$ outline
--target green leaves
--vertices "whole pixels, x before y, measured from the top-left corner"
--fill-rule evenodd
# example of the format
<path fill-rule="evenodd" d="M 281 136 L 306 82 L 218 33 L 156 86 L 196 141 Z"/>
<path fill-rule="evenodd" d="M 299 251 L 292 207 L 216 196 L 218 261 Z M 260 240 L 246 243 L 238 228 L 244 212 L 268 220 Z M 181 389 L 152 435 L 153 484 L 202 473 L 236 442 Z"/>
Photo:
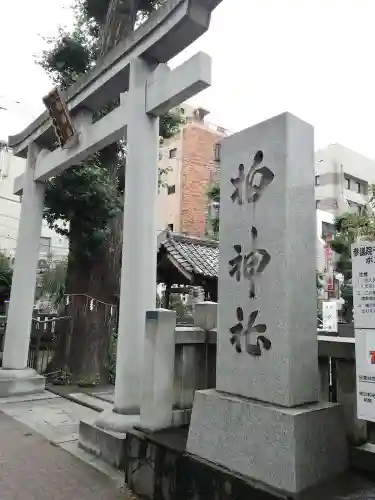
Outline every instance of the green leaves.
<path fill-rule="evenodd" d="M 67 260 L 65 260 L 57 263 L 56 262 L 52 268 L 52 266 L 46 271 L 40 275 L 38 286 L 41 298 L 45 298 L 50 299 L 53 304 L 57 309 L 64 299 L 65 289 L 65 285 L 67 269 Z"/>
<path fill-rule="evenodd" d="M 53 179 L 47 184 L 46 195 L 46 205 L 44 216 L 49 226 L 59 233 L 70 238 L 76 253 L 82 258 L 89 257 L 94 253 L 99 250 L 107 235 L 109 220 L 122 211 L 122 197 L 118 187 L 117 179 L 110 174 L 109 170 L 98 162 L 98 157 L 94 156 L 87 161 L 84 166 L 76 166 L 64 172 L 59 176 Z M 62 227 L 59 223 L 60 219 L 70 224 Z"/>
<path fill-rule="evenodd" d="M 93 59 L 93 53 L 90 44 L 85 43 L 84 34 L 77 28 L 71 34 L 61 31 L 58 39 L 51 42 L 54 44 L 52 48 L 43 52 L 42 57 L 39 63 L 51 78 L 53 82 L 62 88 L 66 88 L 75 82 L 80 76 L 88 71 L 92 65 Z"/>
<path fill-rule="evenodd" d="M 209 199 L 214 202 L 219 203 L 220 203 L 220 187 L 218 183 L 216 184 L 212 184 L 209 189 L 207 194 Z"/>
<path fill-rule="evenodd" d="M 179 130 L 181 125 L 184 121 L 183 117 L 177 112 L 171 111 L 160 117 L 159 126 L 159 135 L 163 138 L 169 138 L 175 135 Z"/>
<path fill-rule="evenodd" d="M 9 298 L 12 281 L 13 271 L 11 267 L 10 260 L 6 255 L 0 252 L 0 296 Z"/>
<path fill-rule="evenodd" d="M 340 215 L 335 218 L 335 225 L 336 233 L 330 244 L 332 249 L 338 254 L 338 259 L 336 263 L 336 270 L 344 275 L 345 281 L 350 280 L 352 276 L 351 249 L 351 245 L 358 239 L 364 237 L 368 238 L 372 241 L 375 237 L 375 220 L 373 214 L 367 211 L 360 215 L 353 213 L 345 213 Z"/>

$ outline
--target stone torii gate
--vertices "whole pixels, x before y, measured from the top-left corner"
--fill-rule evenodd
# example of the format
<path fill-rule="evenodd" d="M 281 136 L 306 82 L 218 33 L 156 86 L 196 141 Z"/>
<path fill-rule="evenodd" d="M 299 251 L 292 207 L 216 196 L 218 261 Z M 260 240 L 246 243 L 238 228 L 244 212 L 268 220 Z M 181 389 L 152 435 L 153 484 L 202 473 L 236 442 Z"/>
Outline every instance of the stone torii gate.
<path fill-rule="evenodd" d="M 91 71 L 64 92 L 64 99 L 79 136 L 78 143 L 69 149 L 53 148 L 55 138 L 48 112 L 43 113 L 21 133 L 9 138 L 9 144 L 16 156 L 27 158 L 26 173 L 15 180 L 14 193 L 23 195 L 13 279 L 0 380 L 0 396 L 37 392 L 44 389 L 44 379 L 27 367 L 27 362 L 35 287 L 45 188 L 44 182 L 83 160 L 97 151 L 121 138 L 126 137 L 128 149 L 125 190 L 119 330 L 114 410 L 118 414 L 138 413 L 140 404 L 142 360 L 145 330 L 145 310 L 155 309 L 156 289 L 156 228 L 154 218 L 154 207 L 157 194 L 158 132 L 159 116 L 209 86 L 211 81 L 211 58 L 200 52 L 172 72 L 166 63 L 208 30 L 212 11 L 222 0 L 168 0 L 165 5 L 153 13 L 145 23 L 102 58 Z M 92 114 L 120 95 L 120 106 L 93 124 Z"/>

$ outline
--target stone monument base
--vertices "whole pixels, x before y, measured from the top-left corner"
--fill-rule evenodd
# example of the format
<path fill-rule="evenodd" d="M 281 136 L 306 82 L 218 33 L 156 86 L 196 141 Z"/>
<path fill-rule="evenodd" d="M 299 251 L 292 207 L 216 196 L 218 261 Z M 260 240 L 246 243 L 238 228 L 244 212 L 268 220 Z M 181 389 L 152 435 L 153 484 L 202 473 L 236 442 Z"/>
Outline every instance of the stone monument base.
<path fill-rule="evenodd" d="M 187 444 L 187 452 L 224 467 L 232 471 L 287 493 L 297 493 L 313 485 L 345 470 L 348 466 L 348 452 L 340 405 L 321 402 L 294 408 L 285 408 L 212 390 L 196 391 Z"/>
<path fill-rule="evenodd" d="M 34 369 L 28 368 L 17 370 L 0 368 L 0 398 L 21 395 L 41 393 L 45 390 L 45 378 L 37 373 Z"/>

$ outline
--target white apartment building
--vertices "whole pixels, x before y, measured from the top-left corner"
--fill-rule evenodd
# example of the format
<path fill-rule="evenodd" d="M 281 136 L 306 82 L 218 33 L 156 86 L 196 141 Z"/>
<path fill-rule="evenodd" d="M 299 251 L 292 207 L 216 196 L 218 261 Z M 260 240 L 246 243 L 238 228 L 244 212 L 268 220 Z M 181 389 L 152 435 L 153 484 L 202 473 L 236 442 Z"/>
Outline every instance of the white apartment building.
<path fill-rule="evenodd" d="M 335 257 L 329 245 L 329 241 L 334 233 L 334 218 L 341 213 L 348 212 L 361 213 L 368 202 L 371 194 L 371 185 L 375 183 L 375 161 L 336 143 L 315 152 L 315 188 L 317 223 L 317 270 L 322 273 L 328 279 L 332 281 L 334 274 L 333 270 Z"/>
<path fill-rule="evenodd" d="M 13 194 L 13 189 L 14 179 L 23 173 L 26 167 L 26 160 L 13 156 L 7 147 L 6 143 L 0 141 L 0 250 L 13 257 L 15 254 L 21 205 L 20 197 Z M 68 255 L 68 240 L 50 229 L 47 225 L 45 221 L 43 221 L 40 243 L 40 260 L 43 261 L 48 254 L 52 255 L 52 260 L 61 260 Z"/>
<path fill-rule="evenodd" d="M 317 151 L 315 155 L 315 180 L 316 208 L 325 211 L 335 214 L 351 211 L 360 212 L 368 201 L 369 197 L 369 188 L 375 181 L 375 161 L 349 149 L 339 144 L 332 144 L 325 148 Z"/>

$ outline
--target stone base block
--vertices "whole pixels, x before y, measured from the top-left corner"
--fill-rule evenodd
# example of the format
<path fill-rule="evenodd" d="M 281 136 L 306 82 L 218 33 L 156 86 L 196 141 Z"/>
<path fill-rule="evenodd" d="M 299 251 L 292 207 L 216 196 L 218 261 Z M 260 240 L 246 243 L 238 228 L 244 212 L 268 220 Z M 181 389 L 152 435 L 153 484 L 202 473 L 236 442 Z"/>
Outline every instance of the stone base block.
<path fill-rule="evenodd" d="M 110 409 L 102 412 L 97 419 L 93 422 L 80 421 L 79 428 L 79 443 L 80 447 L 95 454 L 96 456 L 100 457 L 106 462 L 118 468 L 122 468 L 122 464 L 124 453 L 124 441 L 126 436 L 126 432 L 134 427 L 134 425 L 139 424 L 140 419 L 139 415 L 124 415 L 114 412 Z"/>
<path fill-rule="evenodd" d="M 92 423 L 80 421 L 79 426 L 79 446 L 83 449 L 92 453 L 99 457 L 106 462 L 120 469 L 123 467 L 124 446 L 126 434 L 101 428 Z"/>
<path fill-rule="evenodd" d="M 344 471 L 348 466 L 348 452 L 342 415 L 340 406 L 327 403 L 318 403 L 295 408 L 284 408 L 211 390 L 196 391 L 187 445 L 187 452 L 283 492 L 294 494 Z"/>
<path fill-rule="evenodd" d="M 45 378 L 37 373 L 35 370 L 27 368 L 19 370 L 4 369 L 0 368 L 0 398 L 22 395 L 41 393 L 45 390 Z"/>

